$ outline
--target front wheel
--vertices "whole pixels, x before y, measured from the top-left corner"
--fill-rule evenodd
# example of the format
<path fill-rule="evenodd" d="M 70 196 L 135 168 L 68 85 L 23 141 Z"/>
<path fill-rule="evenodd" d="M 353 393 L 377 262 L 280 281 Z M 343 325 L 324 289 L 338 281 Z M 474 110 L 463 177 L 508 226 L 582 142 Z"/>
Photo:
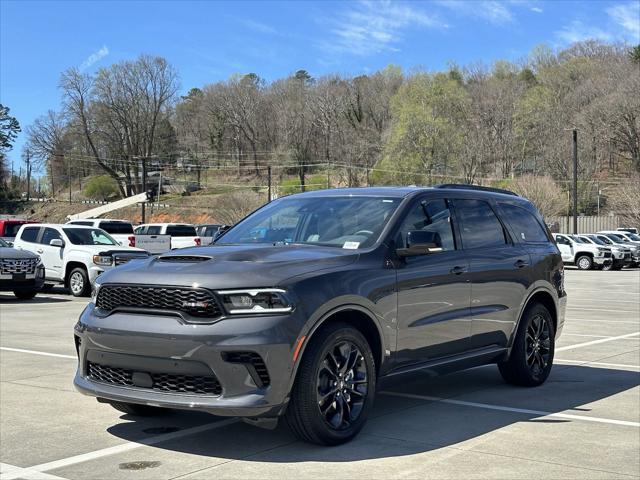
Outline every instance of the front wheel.
<path fill-rule="evenodd" d="M 375 362 L 371 349 L 366 339 L 359 331 L 344 323 L 337 323 L 324 326 L 311 338 L 300 364 L 286 415 L 286 420 L 290 428 L 296 436 L 305 441 L 322 445 L 339 445 L 354 438 L 364 425 L 373 404 L 376 385 L 376 375 Z"/>
<path fill-rule="evenodd" d="M 35 297 L 37 293 L 37 290 L 15 290 L 17 291 L 13 291 L 14 295 L 19 299 L 23 300 L 27 300 L 31 299 Z"/>
<path fill-rule="evenodd" d="M 587 255 L 582 255 L 576 259 L 576 263 L 577 267 L 581 270 L 590 270 L 593 266 L 593 261 L 591 257 Z"/>
<path fill-rule="evenodd" d="M 90 286 L 88 276 L 86 270 L 83 268 L 79 267 L 72 270 L 69 276 L 68 283 L 69 288 L 73 296 L 78 297 L 88 296 L 90 290 Z"/>
<path fill-rule="evenodd" d="M 552 318 L 548 310 L 542 304 L 536 304 L 525 311 L 519 325 L 509 359 L 498 364 L 499 370 L 505 381 L 515 385 L 532 387 L 540 385 L 546 381 L 552 368 L 555 344 L 555 331 Z"/>

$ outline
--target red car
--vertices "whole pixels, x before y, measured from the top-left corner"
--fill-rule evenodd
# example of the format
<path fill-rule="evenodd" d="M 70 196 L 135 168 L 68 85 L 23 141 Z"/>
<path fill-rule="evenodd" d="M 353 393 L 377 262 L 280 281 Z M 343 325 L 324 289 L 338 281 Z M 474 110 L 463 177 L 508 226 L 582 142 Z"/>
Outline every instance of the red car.
<path fill-rule="evenodd" d="M 29 223 L 37 223 L 37 222 L 21 219 L 0 219 L 0 237 L 7 242 L 13 243 L 17 232 L 21 225 Z"/>

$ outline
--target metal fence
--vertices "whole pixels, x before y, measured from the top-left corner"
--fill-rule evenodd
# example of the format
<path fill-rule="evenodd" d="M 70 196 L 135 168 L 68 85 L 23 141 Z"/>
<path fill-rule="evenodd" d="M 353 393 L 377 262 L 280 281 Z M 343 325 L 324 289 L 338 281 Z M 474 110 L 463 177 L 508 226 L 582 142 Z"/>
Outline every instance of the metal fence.
<path fill-rule="evenodd" d="M 602 215 L 600 216 L 578 216 L 577 221 L 578 233 L 592 233 L 604 230 L 615 230 L 616 228 L 624 226 L 621 218 L 616 215 Z M 546 220 L 553 233 L 573 233 L 572 225 L 573 217 L 567 216 L 546 218 Z"/>

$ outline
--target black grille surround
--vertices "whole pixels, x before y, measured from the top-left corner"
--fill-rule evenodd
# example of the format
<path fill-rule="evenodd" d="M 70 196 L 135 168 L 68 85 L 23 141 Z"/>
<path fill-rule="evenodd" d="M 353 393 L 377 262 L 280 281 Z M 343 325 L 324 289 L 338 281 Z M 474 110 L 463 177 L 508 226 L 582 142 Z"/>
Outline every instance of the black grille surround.
<path fill-rule="evenodd" d="M 105 315 L 117 310 L 147 313 L 159 313 L 164 314 L 171 313 L 180 314 L 186 321 L 205 322 L 213 321 L 222 317 L 222 311 L 213 293 L 205 289 L 175 286 L 157 286 L 126 284 L 105 284 L 100 287 L 96 301 L 96 307 Z"/>
<path fill-rule="evenodd" d="M 244 364 L 247 368 L 256 385 L 260 388 L 270 386 L 270 377 L 265 363 L 261 356 L 258 353 L 249 351 L 229 351 L 222 354 L 223 358 L 226 362 L 233 363 Z"/>
<path fill-rule="evenodd" d="M 87 364 L 87 379 L 97 382 L 110 385 L 145 389 L 165 393 L 185 395 L 218 396 L 223 392 L 220 383 L 215 375 L 205 376 L 196 376 L 167 373 L 142 372 L 148 374 L 152 380 L 152 386 L 148 388 L 138 386 L 134 384 L 133 379 L 134 370 L 110 366 L 88 361 Z"/>

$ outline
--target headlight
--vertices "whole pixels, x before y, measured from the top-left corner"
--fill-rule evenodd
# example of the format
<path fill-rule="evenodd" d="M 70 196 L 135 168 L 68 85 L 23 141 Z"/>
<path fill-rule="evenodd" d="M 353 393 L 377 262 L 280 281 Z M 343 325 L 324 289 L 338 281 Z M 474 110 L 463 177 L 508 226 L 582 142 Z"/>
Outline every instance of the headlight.
<path fill-rule="evenodd" d="M 104 266 L 109 266 L 112 264 L 113 260 L 114 259 L 110 256 L 100 255 L 94 255 L 93 258 L 93 263 L 97 265 Z"/>
<path fill-rule="evenodd" d="M 244 290 L 225 290 L 216 292 L 220 296 L 225 309 L 231 314 L 249 314 L 272 313 L 287 313 L 293 311 L 293 305 L 286 295 L 286 291 L 281 289 L 248 289 Z"/>

